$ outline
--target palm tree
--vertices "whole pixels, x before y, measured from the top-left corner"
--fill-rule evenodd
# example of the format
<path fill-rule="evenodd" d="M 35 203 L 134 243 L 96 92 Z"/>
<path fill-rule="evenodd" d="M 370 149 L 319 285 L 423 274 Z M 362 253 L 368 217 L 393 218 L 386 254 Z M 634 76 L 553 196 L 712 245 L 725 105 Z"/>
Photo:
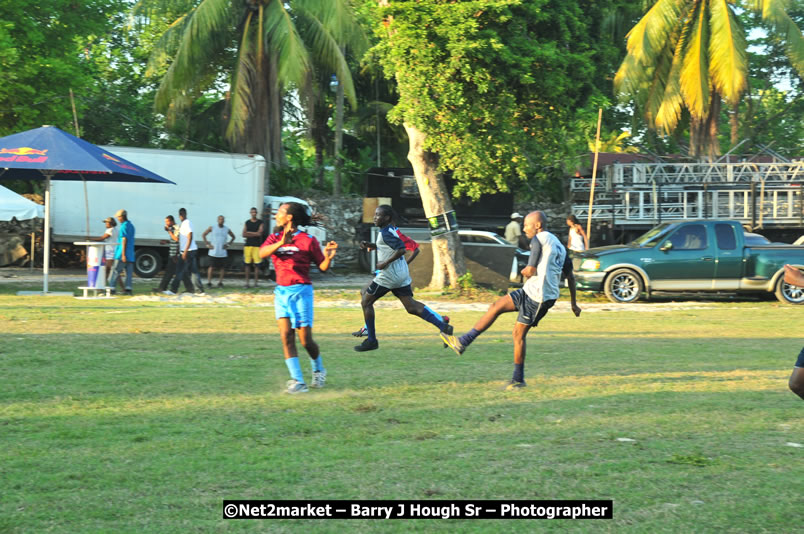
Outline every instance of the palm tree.
<path fill-rule="evenodd" d="M 311 72 L 318 70 L 335 73 L 352 105 L 356 102 L 352 78 L 342 49 L 362 46 L 363 36 L 348 0 L 139 0 L 133 13 L 140 16 L 175 16 L 175 20 L 154 47 L 151 59 L 152 66 L 173 58 L 160 83 L 155 102 L 157 110 L 165 112 L 186 107 L 192 98 L 215 84 L 220 79 L 222 64 L 230 83 L 226 136 L 234 150 L 262 154 L 271 165 L 281 164 L 282 101 L 287 83 L 302 88 L 312 79 Z"/>
<path fill-rule="evenodd" d="M 627 42 L 627 54 L 615 77 L 615 90 L 622 95 L 634 99 L 643 112 L 649 126 L 663 134 L 671 133 L 679 123 L 686 108 L 690 121 L 690 155 L 713 156 L 718 153 L 717 130 L 722 98 L 730 107 L 736 105 L 747 86 L 747 59 L 745 34 L 736 14 L 736 0 L 658 0 L 629 32 Z M 804 36 L 785 10 L 784 0 L 746 0 L 744 7 L 760 13 L 763 22 L 785 41 L 787 54 L 800 76 L 804 77 Z"/>

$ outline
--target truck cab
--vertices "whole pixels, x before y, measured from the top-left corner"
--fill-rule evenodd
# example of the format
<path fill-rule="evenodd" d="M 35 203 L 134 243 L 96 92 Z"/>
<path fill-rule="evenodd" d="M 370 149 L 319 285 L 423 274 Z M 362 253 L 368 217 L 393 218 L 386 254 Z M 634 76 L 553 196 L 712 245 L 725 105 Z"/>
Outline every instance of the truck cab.
<path fill-rule="evenodd" d="M 768 243 L 756 244 L 757 238 L 746 234 L 739 222 L 726 220 L 693 220 L 680 222 L 668 222 L 655 227 L 626 245 L 602 247 L 589 250 L 574 256 L 575 274 L 579 289 L 604 292 L 612 302 L 626 303 L 638 300 L 643 295 L 659 291 L 680 292 L 774 292 L 780 301 L 795 304 L 804 303 L 804 293 L 801 289 L 785 284 L 782 276 L 784 263 L 804 267 L 804 247 Z"/>

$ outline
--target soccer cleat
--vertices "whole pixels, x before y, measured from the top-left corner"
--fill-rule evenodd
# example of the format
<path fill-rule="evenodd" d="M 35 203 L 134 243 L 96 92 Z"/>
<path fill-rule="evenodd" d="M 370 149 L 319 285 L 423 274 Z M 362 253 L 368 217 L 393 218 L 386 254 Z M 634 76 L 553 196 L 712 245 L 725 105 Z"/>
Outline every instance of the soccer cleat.
<path fill-rule="evenodd" d="M 509 383 L 505 385 L 504 390 L 510 391 L 526 387 L 526 384 L 524 380 L 520 382 L 512 379 Z"/>
<path fill-rule="evenodd" d="M 442 332 L 440 336 L 444 344 L 453 350 L 459 357 L 465 351 L 465 347 L 464 347 L 456 336 Z"/>
<path fill-rule="evenodd" d="M 175 296 L 176 294 L 176 293 L 170 290 L 166 290 L 161 293 L 168 296 Z"/>
<path fill-rule="evenodd" d="M 310 391 L 307 385 L 294 379 L 291 379 L 287 381 L 285 393 L 292 394 L 304 393 Z"/>
<path fill-rule="evenodd" d="M 364 326 L 359 329 L 359 330 L 352 333 L 353 337 L 362 337 L 367 335 L 367 328 Z"/>
<path fill-rule="evenodd" d="M 311 387 L 316 388 L 323 388 L 325 384 L 326 378 L 326 371 L 313 371 L 313 378 L 312 382 Z"/>
<path fill-rule="evenodd" d="M 361 344 L 354 347 L 354 350 L 360 352 L 369 351 L 378 349 L 379 345 L 378 340 L 373 340 L 365 339 Z"/>

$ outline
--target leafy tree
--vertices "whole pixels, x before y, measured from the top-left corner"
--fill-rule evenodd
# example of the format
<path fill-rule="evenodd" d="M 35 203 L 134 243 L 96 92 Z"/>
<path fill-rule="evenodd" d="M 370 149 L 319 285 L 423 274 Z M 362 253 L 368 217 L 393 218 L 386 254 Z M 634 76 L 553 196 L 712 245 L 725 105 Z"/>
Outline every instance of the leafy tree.
<path fill-rule="evenodd" d="M 361 35 L 347 0 L 243 0 L 232 2 L 225 0 L 139 0 L 135 12 L 143 17 L 159 14 L 176 17 L 154 49 L 151 66 L 169 65 L 156 94 L 156 108 L 164 112 L 187 107 L 198 95 L 228 79 L 231 86 L 226 135 L 235 150 L 262 154 L 272 165 L 280 164 L 283 159 L 281 142 L 283 99 L 286 84 L 293 82 L 298 88 L 306 85 L 314 65 L 336 74 L 343 84 L 347 98 L 354 103 L 354 91 L 348 66 L 342 48 Z"/>
<path fill-rule="evenodd" d="M 595 49 L 589 41 L 593 19 L 584 9 L 593 2 L 494 0 L 453 1 L 447 0 L 424 0 L 417 2 L 391 2 L 379 9 L 375 33 L 380 40 L 371 53 L 384 68 L 385 74 L 396 81 L 400 100 L 390 115 L 391 120 L 404 125 L 410 142 L 408 158 L 415 172 L 426 216 L 433 216 L 453 209 L 440 172 L 452 169 L 457 192 L 476 198 L 485 192 L 506 191 L 512 182 L 526 180 L 536 167 L 553 165 L 556 153 L 564 153 L 564 143 L 577 108 L 585 106 L 595 92 Z M 434 241 L 434 271 L 431 287 L 455 286 L 465 270 L 459 241 L 453 233 Z"/>
<path fill-rule="evenodd" d="M 124 9 L 123 0 L 88 0 L 77 2 L 70 0 L 43 0 L 36 2 L 0 2 L 0 75 L 3 81 L 0 85 L 0 135 L 6 135 L 49 124 L 72 130 L 72 113 L 69 97 L 69 88 L 81 95 L 93 86 L 92 66 L 88 53 L 93 42 L 111 28 L 113 14 Z"/>
<path fill-rule="evenodd" d="M 625 97 L 634 99 L 643 112 L 648 125 L 662 133 L 672 133 L 682 120 L 684 111 L 688 112 L 690 125 L 690 154 L 713 156 L 719 152 L 717 137 L 722 99 L 732 108 L 737 105 L 747 86 L 748 68 L 745 33 L 739 19 L 735 0 L 658 0 L 628 34 L 627 54 L 615 78 L 615 86 Z M 759 13 L 763 22 L 784 41 L 786 53 L 799 75 L 804 75 L 804 37 L 785 9 L 784 0 L 749 0 L 744 7 Z"/>

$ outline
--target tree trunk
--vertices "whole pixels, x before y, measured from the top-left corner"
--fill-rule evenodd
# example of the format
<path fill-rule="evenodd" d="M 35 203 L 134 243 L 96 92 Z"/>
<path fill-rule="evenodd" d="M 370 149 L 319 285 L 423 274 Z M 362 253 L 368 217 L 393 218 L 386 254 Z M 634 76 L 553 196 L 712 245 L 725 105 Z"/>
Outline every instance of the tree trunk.
<path fill-rule="evenodd" d="M 730 125 L 730 148 L 735 146 L 739 141 L 739 102 L 735 102 L 732 106 L 730 115 L 729 119 Z"/>
<path fill-rule="evenodd" d="M 452 204 L 446 187 L 442 177 L 438 172 L 438 155 L 427 151 L 423 147 L 426 135 L 413 125 L 405 123 L 404 126 L 409 138 L 409 147 L 408 158 L 413 168 L 426 217 L 436 216 L 452 210 Z M 447 286 L 455 288 L 458 284 L 458 278 L 466 273 L 463 249 L 457 232 L 452 232 L 432 239 L 433 263 L 433 273 L 429 288 L 440 289 Z"/>
<path fill-rule="evenodd" d="M 706 139 L 705 144 L 706 156 L 713 162 L 720 153 L 720 145 L 718 137 L 721 106 L 721 99 L 719 94 L 713 90 L 709 108 L 709 112 L 706 119 L 705 134 Z"/>
<path fill-rule="evenodd" d="M 341 190 L 343 159 L 342 155 L 343 143 L 344 107 L 344 92 L 342 80 L 338 80 L 336 96 L 335 139 L 335 168 L 333 182 L 333 195 L 341 195 Z"/>

